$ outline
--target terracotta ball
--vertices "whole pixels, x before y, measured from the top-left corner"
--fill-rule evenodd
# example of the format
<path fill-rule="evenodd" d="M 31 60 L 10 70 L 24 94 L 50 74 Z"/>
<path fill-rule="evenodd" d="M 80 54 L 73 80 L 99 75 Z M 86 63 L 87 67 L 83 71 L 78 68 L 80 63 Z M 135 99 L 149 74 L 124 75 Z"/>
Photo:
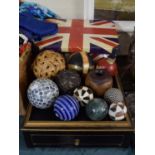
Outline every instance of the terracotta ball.
<path fill-rule="evenodd" d="M 89 72 L 86 77 L 85 81 L 85 85 L 92 89 L 97 96 L 103 96 L 106 90 L 112 87 L 113 83 L 113 80 L 111 75 L 105 70 L 94 70 L 90 72 Z"/>

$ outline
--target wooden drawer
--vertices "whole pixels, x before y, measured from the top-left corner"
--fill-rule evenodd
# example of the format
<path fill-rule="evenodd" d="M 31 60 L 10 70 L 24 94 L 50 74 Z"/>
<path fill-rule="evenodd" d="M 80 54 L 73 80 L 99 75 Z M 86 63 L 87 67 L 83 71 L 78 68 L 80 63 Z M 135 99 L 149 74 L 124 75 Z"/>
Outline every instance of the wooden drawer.
<path fill-rule="evenodd" d="M 111 146 L 126 147 L 130 145 L 130 135 L 131 133 L 110 132 L 94 133 L 65 133 L 67 134 L 61 133 L 57 134 L 53 134 L 53 132 L 24 132 L 24 134 L 27 144 L 29 147 L 36 146 L 62 146 L 60 147 L 69 146 L 75 147 L 84 146 L 88 147 L 91 146 L 106 146 L 110 147 Z"/>

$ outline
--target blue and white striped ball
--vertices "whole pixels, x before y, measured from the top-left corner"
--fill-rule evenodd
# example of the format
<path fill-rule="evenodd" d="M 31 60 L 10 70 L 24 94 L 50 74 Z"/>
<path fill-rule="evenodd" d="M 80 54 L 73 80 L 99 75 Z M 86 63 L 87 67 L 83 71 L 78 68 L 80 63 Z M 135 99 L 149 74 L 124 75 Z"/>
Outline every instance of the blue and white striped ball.
<path fill-rule="evenodd" d="M 78 114 L 79 112 L 79 108 L 80 108 L 78 100 L 74 97 L 69 95 L 61 95 L 63 96 L 59 96 L 55 101 L 54 106 L 54 110 L 55 116 L 59 118 L 60 120 L 64 120 L 65 121 L 74 119 Z"/>

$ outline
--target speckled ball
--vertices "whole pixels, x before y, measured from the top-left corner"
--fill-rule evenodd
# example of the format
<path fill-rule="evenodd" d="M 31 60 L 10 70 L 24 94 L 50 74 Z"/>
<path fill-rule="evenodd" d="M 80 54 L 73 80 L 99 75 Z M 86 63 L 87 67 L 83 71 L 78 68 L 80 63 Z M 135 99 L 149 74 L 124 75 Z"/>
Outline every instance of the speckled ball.
<path fill-rule="evenodd" d="M 86 115 L 92 120 L 94 120 L 98 121 L 103 120 L 106 116 L 108 112 L 108 106 L 105 100 L 104 100 L 100 98 L 96 98 L 92 100 L 86 105 Z"/>
<path fill-rule="evenodd" d="M 28 99 L 31 104 L 37 108 L 41 109 L 45 109 L 51 106 L 54 101 L 57 96 L 58 98 L 59 92 L 59 90 L 57 86 L 52 80 L 48 79 L 37 79 L 33 81 L 29 86 L 27 92 Z"/>
<path fill-rule="evenodd" d="M 111 88 L 107 90 L 104 95 L 104 99 L 109 103 L 111 104 L 112 103 L 122 102 L 124 99 L 123 100 L 123 95 L 121 91 L 122 90 L 120 90 L 116 88 Z"/>
<path fill-rule="evenodd" d="M 75 71 L 65 70 L 66 71 L 62 71 L 56 75 L 58 76 L 55 77 L 55 82 L 56 82 L 61 92 L 61 93 L 66 94 L 72 94 L 72 92 L 73 92 L 75 88 L 79 87 L 81 83 L 81 79 L 80 75 L 76 72 Z"/>
<path fill-rule="evenodd" d="M 80 107 L 79 104 L 78 100 L 73 96 L 67 95 L 61 95 L 63 96 L 59 96 L 55 101 L 54 106 L 54 112 L 56 117 L 57 117 L 61 120 L 67 121 L 72 120 L 78 115 Z"/>

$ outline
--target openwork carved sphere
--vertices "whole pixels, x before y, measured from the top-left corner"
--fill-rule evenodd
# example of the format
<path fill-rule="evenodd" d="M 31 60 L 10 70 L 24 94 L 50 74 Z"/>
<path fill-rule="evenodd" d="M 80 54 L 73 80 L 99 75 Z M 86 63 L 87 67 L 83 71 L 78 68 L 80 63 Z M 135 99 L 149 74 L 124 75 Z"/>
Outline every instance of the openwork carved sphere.
<path fill-rule="evenodd" d="M 57 85 L 51 80 L 47 79 L 37 79 L 33 81 L 29 86 L 27 92 L 28 99 L 31 104 L 37 108 L 41 109 L 45 109 L 51 106 L 54 101 L 57 96 L 58 98 L 59 92 Z"/>
<path fill-rule="evenodd" d="M 121 91 L 122 90 L 120 90 L 116 88 L 111 88 L 107 90 L 104 95 L 104 99 L 109 103 L 114 103 L 121 102 L 125 99 L 123 99 L 123 95 Z"/>
<path fill-rule="evenodd" d="M 89 103 L 89 101 L 93 99 L 94 98 L 93 91 L 89 88 L 85 86 L 81 86 L 81 87 L 75 89 L 74 92 L 74 96 L 78 99 L 81 104 L 81 106 L 84 106 Z"/>
<path fill-rule="evenodd" d="M 65 120 L 71 120 L 73 119 L 78 115 L 80 106 L 79 105 L 78 101 L 75 97 L 68 95 L 61 95 L 63 96 L 59 96 L 56 100 L 54 104 L 54 112 L 56 116 L 57 117 L 61 120 L 67 121 Z"/>
<path fill-rule="evenodd" d="M 106 102 L 107 101 L 102 100 L 104 99 L 98 98 L 96 98 L 92 100 L 86 105 L 86 113 L 88 117 L 92 120 L 101 120 L 105 118 L 108 112 L 108 106 Z"/>
<path fill-rule="evenodd" d="M 122 120 L 126 117 L 127 109 L 127 108 L 123 102 L 120 102 L 116 103 L 112 103 L 110 106 L 109 111 L 109 115 L 111 119 L 117 121 Z"/>
<path fill-rule="evenodd" d="M 65 60 L 63 56 L 59 53 L 52 51 L 48 50 L 44 50 L 46 51 L 40 53 L 35 59 L 33 65 L 33 71 L 34 75 L 38 78 L 49 78 L 53 77 L 60 71 L 65 69 Z"/>

